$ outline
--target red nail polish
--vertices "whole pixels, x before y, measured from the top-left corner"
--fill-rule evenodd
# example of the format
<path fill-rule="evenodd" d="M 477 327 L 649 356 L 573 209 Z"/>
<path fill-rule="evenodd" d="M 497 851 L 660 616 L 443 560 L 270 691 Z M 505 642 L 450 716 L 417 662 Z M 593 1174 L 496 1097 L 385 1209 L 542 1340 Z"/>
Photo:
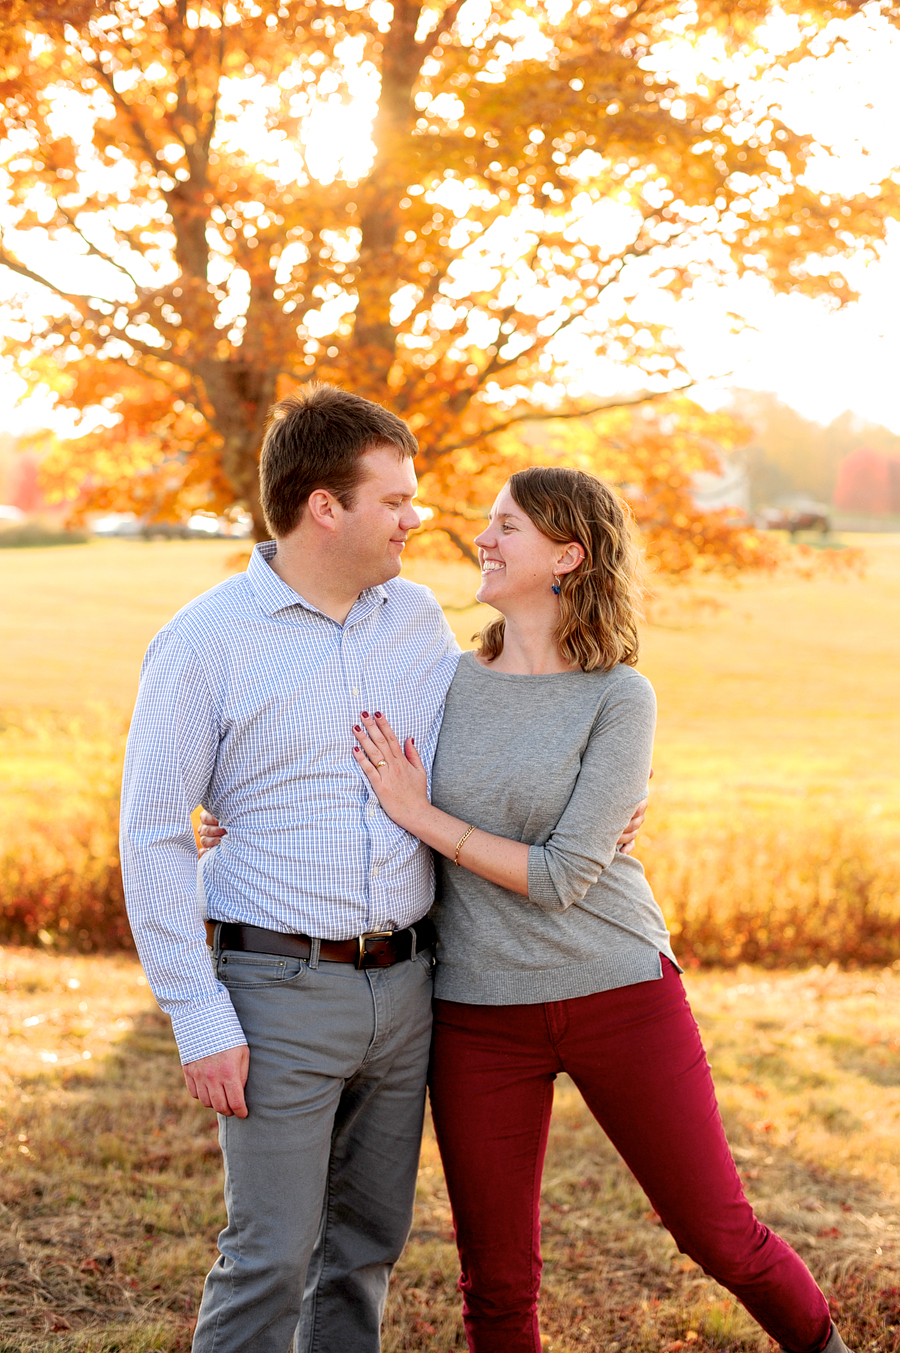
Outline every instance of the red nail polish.
<path fill-rule="evenodd" d="M 362 711 L 362 717 L 365 718 L 369 718 L 370 716 L 368 711 Z"/>
<path fill-rule="evenodd" d="M 353 727 L 353 731 L 357 733 L 357 734 L 361 733 L 361 729 L 360 726 L 356 725 Z"/>
<path fill-rule="evenodd" d="M 380 719 L 384 717 L 382 713 L 380 711 L 376 711 L 375 715 L 373 716 L 377 719 Z"/>

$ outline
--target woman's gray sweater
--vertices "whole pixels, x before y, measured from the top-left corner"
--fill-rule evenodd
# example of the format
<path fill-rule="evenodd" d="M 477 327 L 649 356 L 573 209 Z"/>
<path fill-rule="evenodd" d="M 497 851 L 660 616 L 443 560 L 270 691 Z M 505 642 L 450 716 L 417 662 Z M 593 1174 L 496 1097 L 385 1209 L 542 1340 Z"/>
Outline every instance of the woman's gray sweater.
<path fill-rule="evenodd" d="M 655 720 L 655 697 L 649 682 L 631 667 L 619 665 L 610 672 L 514 675 L 487 670 L 469 652 L 462 655 L 449 691 L 433 769 L 432 800 L 438 807 L 488 832 L 529 844 L 527 899 L 444 859 L 434 915 L 439 932 L 435 993 L 439 998 L 473 1004 L 528 1004 L 572 998 L 661 977 L 661 953 L 675 962 L 666 926 L 639 861 L 616 851 L 616 842 L 637 804 L 647 793 Z"/>

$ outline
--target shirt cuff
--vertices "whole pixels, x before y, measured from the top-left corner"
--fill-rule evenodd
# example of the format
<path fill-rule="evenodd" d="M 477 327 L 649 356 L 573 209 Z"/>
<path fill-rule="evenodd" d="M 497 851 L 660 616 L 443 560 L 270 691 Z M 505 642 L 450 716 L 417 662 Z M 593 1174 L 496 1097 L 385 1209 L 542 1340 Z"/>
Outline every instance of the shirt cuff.
<path fill-rule="evenodd" d="M 551 876 L 544 848 L 540 846 L 530 846 L 528 854 L 528 898 L 547 912 L 561 912 L 566 910 L 566 905 L 560 898 Z"/>
<path fill-rule="evenodd" d="M 199 1007 L 193 1006 L 172 1014 L 172 1025 L 182 1064 L 221 1052 L 233 1047 L 246 1045 L 247 1041 L 232 1004 L 226 994 L 214 1004 Z"/>

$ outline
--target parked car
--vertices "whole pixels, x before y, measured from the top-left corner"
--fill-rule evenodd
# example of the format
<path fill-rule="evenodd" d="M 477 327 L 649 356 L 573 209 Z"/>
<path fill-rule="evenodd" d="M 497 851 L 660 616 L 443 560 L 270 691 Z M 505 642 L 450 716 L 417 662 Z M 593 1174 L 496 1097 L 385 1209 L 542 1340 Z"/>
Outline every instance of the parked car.
<path fill-rule="evenodd" d="M 135 538 L 141 535 L 141 523 L 135 513 L 109 513 L 92 521 L 90 528 L 93 534 L 103 537 L 118 537 L 122 536 Z"/>
<path fill-rule="evenodd" d="M 91 529 L 94 534 L 103 537 L 116 537 L 152 539 L 190 539 L 213 538 L 244 539 L 252 535 L 253 525 L 251 514 L 242 508 L 231 508 L 222 517 L 207 511 L 199 511 L 182 521 L 154 521 L 139 517 L 134 513 L 110 513 L 93 520 Z"/>
<path fill-rule="evenodd" d="M 830 533 L 831 528 L 830 511 L 826 505 L 809 501 L 801 503 L 764 508 L 756 515 L 755 524 L 762 529 L 788 531 L 793 539 L 800 531 L 816 530 L 824 535 Z"/>

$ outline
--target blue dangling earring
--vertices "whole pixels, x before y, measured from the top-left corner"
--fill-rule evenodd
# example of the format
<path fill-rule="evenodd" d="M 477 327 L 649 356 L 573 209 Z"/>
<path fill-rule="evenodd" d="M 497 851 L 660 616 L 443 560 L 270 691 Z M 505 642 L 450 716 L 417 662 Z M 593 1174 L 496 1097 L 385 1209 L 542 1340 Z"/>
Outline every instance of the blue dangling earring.
<path fill-rule="evenodd" d="M 561 590 L 561 586 L 558 578 L 554 575 L 554 582 L 552 585 L 552 591 L 555 595 L 559 595 Z"/>

